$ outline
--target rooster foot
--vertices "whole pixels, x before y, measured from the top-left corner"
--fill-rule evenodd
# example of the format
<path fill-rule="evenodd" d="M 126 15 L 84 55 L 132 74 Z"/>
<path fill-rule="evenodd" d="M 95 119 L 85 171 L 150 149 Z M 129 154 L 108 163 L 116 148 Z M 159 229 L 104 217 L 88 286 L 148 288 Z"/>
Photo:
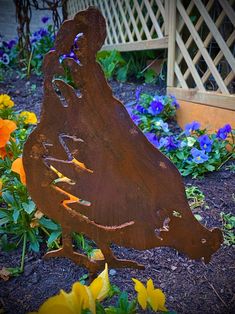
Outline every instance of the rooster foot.
<path fill-rule="evenodd" d="M 98 265 L 98 263 L 91 261 L 86 255 L 78 253 L 72 250 L 68 250 L 62 247 L 60 249 L 47 252 L 43 257 L 47 259 L 53 257 L 64 257 L 68 258 L 77 264 L 85 267 L 90 271 L 88 272 L 94 273 L 98 271 L 100 267 L 100 265 Z"/>
<path fill-rule="evenodd" d="M 98 243 L 98 245 L 102 252 L 104 256 L 105 262 L 107 262 L 109 266 L 109 267 L 120 268 L 131 268 L 138 269 L 142 270 L 145 269 L 144 265 L 143 265 L 131 260 L 121 259 L 116 258 L 111 249 L 109 245 L 102 243 Z"/>
<path fill-rule="evenodd" d="M 144 265 L 140 264 L 137 262 L 130 260 L 120 259 L 114 258 L 112 260 L 108 261 L 107 260 L 108 265 L 113 267 L 116 268 L 131 268 L 138 269 L 142 270 L 145 269 Z"/>

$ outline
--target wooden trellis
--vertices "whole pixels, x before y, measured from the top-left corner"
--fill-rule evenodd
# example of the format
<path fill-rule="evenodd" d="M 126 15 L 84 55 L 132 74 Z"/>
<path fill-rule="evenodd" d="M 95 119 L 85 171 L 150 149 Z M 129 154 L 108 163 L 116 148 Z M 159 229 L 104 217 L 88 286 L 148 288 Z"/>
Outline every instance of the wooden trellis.
<path fill-rule="evenodd" d="M 168 78 L 168 91 L 172 93 L 181 99 L 235 110 L 235 96 L 230 95 L 234 93 L 235 61 L 234 55 L 235 49 L 235 32 L 234 28 L 235 22 L 235 14 L 233 9 L 234 1 L 218 0 L 220 1 L 212 0 L 206 1 L 206 5 L 200 0 L 192 0 L 187 6 L 185 1 L 179 0 L 172 0 L 170 8 L 173 22 L 170 29 L 169 38 L 169 46 L 172 42 L 172 48 L 175 52 L 175 54 L 168 53 L 168 62 L 174 70 Z"/>
<path fill-rule="evenodd" d="M 121 51 L 168 48 L 168 67 L 167 80 L 168 92 L 174 94 L 178 99 L 198 103 L 235 110 L 235 85 L 234 81 L 235 73 L 235 13 L 234 8 L 235 0 L 193 0 L 189 1 L 183 0 L 68 0 L 67 5 L 69 17 L 73 16 L 77 11 L 82 10 L 92 5 L 99 8 L 106 19 L 107 25 L 107 38 L 103 49 L 116 49 Z"/>
<path fill-rule="evenodd" d="M 165 5 L 163 0 L 142 0 L 144 1 L 134 0 L 131 1 L 127 0 L 80 0 L 68 0 L 67 7 L 69 18 L 73 17 L 76 12 L 83 10 L 90 6 L 95 6 L 100 9 L 107 22 L 107 38 L 105 42 L 104 49 L 108 50 L 115 49 L 122 51 L 167 48 L 167 39 L 166 35 L 167 33 L 165 17 Z"/>

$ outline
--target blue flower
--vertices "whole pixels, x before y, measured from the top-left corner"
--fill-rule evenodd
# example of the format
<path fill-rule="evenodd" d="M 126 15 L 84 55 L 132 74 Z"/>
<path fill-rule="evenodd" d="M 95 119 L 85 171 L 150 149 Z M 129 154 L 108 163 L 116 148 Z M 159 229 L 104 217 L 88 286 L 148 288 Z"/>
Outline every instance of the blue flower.
<path fill-rule="evenodd" d="M 192 161 L 198 164 L 204 163 L 204 162 L 208 160 L 209 157 L 208 156 L 205 152 L 204 150 L 198 150 L 197 148 L 193 148 L 191 151 L 191 153 L 193 157 Z"/>
<path fill-rule="evenodd" d="M 179 104 L 178 101 L 177 101 L 175 96 L 174 95 L 170 95 L 170 96 L 172 99 L 172 103 L 171 103 L 174 107 L 175 105 L 176 110 L 177 109 L 179 108 Z"/>
<path fill-rule="evenodd" d="M 131 115 L 131 117 L 134 123 L 137 125 L 141 122 L 141 118 L 137 115 Z"/>
<path fill-rule="evenodd" d="M 148 113 L 147 109 L 146 109 L 142 106 L 138 104 L 135 108 L 140 114 L 147 114 Z"/>
<path fill-rule="evenodd" d="M 161 149 L 162 147 L 166 147 L 166 146 L 168 143 L 168 139 L 163 137 L 161 138 L 160 139 L 158 143 L 157 148 Z"/>
<path fill-rule="evenodd" d="M 139 86 L 136 90 L 135 94 L 136 98 L 136 102 L 138 103 L 140 99 L 141 89 Z"/>
<path fill-rule="evenodd" d="M 14 45 L 15 46 L 17 42 L 15 41 L 17 40 L 11 40 L 7 43 L 6 42 L 7 45 L 7 47 L 10 51 Z"/>
<path fill-rule="evenodd" d="M 148 108 L 148 113 L 149 113 L 153 115 L 157 115 L 161 113 L 163 111 L 164 107 L 161 101 L 157 100 L 153 100 L 150 104 L 150 108 Z"/>
<path fill-rule="evenodd" d="M 214 141 L 210 139 L 208 135 L 205 134 L 201 136 L 198 139 L 199 145 L 200 143 L 200 148 L 205 151 L 207 152 L 211 152 L 213 142 Z"/>
<path fill-rule="evenodd" d="M 3 54 L 0 58 L 0 63 L 2 63 L 6 65 L 8 65 L 10 61 L 10 59 L 8 55 L 9 54 L 4 53 Z"/>
<path fill-rule="evenodd" d="M 159 145 L 157 137 L 154 133 L 147 132 L 149 133 L 145 133 L 145 135 L 150 142 L 155 146 L 158 147 L 158 143 Z"/>
<path fill-rule="evenodd" d="M 179 141 L 174 138 L 173 136 L 170 136 L 165 138 L 167 142 L 166 143 L 164 146 L 169 150 L 167 151 L 171 151 L 177 149 L 179 146 Z"/>
<path fill-rule="evenodd" d="M 161 128 L 164 132 L 168 133 L 166 132 L 170 132 L 169 131 L 168 123 L 164 122 L 163 121 L 162 119 L 158 119 L 155 123 L 156 127 L 160 127 L 160 130 Z"/>
<path fill-rule="evenodd" d="M 185 125 L 185 133 L 187 136 L 190 135 L 191 132 L 199 129 L 200 127 L 200 123 L 196 121 L 192 121 L 194 122 Z"/>
<path fill-rule="evenodd" d="M 217 133 L 217 138 L 224 140 L 227 138 L 228 133 L 230 133 L 232 129 L 230 125 L 229 124 L 225 124 L 227 125 L 224 125 L 224 127 L 220 128 Z"/>
<path fill-rule="evenodd" d="M 46 16 L 42 17 L 41 21 L 45 24 L 46 23 L 47 23 L 50 18 Z"/>

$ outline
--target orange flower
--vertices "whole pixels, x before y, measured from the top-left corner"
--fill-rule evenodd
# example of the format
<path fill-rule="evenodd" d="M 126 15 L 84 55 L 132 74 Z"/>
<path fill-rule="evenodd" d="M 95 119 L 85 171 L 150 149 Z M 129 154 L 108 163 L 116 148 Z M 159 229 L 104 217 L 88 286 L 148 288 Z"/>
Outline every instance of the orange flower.
<path fill-rule="evenodd" d="M 6 147 L 5 146 L 9 140 L 10 138 L 10 134 L 17 128 L 16 123 L 10 120 L 4 120 L 0 118 L 0 148 Z"/>
<path fill-rule="evenodd" d="M 0 150 L 0 156 L 3 160 L 7 154 L 5 147 L 1 147 Z"/>
<path fill-rule="evenodd" d="M 2 179 L 0 179 L 0 197 L 2 195 L 2 191 L 3 183 Z"/>
<path fill-rule="evenodd" d="M 17 158 L 12 164 L 11 170 L 14 172 L 18 173 L 20 175 L 20 179 L 23 184 L 26 185 L 26 177 L 25 172 L 23 167 L 22 158 Z"/>

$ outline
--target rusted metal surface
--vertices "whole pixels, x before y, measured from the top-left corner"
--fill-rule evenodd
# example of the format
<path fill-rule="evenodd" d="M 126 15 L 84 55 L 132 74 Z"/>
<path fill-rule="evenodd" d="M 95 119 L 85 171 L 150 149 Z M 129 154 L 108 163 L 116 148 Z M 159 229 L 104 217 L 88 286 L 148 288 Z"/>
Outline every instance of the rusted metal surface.
<path fill-rule="evenodd" d="M 48 53 L 44 60 L 44 72 L 45 76 L 43 109 L 40 122 L 29 138 L 24 148 L 23 161 L 27 179 L 27 187 L 32 198 L 43 213 L 61 224 L 63 233 L 61 250 L 49 252 L 45 256 L 65 256 L 88 268 L 91 273 L 102 268 L 105 261 L 112 267 L 130 267 L 143 268 L 137 262 L 129 260 L 119 260 L 113 254 L 110 248 L 111 243 L 140 250 L 163 246 L 168 246 L 185 253 L 192 259 L 204 258 L 207 263 L 211 256 L 222 244 L 222 235 L 219 229 L 209 230 L 202 226 L 194 217 L 186 199 L 184 186 L 178 170 L 163 154 L 150 143 L 130 118 L 123 104 L 114 97 L 101 69 L 95 60 L 96 52 L 101 48 L 106 34 L 105 21 L 100 12 L 93 7 L 85 11 L 79 12 L 74 18 L 63 23 L 57 36 L 55 50 Z M 82 233 L 96 242 L 97 246 L 102 250 L 105 260 L 101 261 L 92 261 L 84 255 L 74 252 L 71 241 L 71 232 Z M 64 69 L 59 60 L 61 56 L 69 54 L 72 47 L 80 63 L 70 58 L 65 58 L 64 62 L 69 68 L 77 89 L 54 77 L 64 76 Z M 74 46 L 75 37 L 77 41 Z"/>

